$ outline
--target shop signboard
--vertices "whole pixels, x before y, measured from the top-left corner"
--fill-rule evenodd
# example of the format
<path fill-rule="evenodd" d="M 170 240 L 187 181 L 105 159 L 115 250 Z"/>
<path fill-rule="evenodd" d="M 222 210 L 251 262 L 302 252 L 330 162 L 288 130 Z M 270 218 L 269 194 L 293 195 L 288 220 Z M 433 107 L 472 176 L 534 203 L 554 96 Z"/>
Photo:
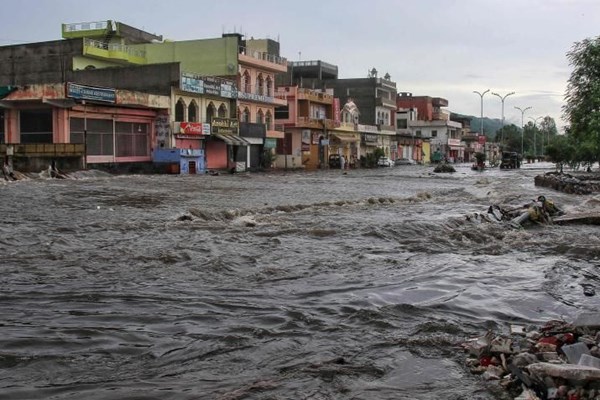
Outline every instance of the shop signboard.
<path fill-rule="evenodd" d="M 234 81 L 227 80 L 215 77 L 207 76 L 202 76 L 191 73 L 184 72 L 181 74 L 180 85 L 180 89 L 187 92 L 212 95 L 233 99 L 237 98 L 237 88 Z"/>
<path fill-rule="evenodd" d="M 83 85 L 78 84 L 69 82 L 67 84 L 67 97 L 79 100 L 100 101 L 98 102 L 116 103 L 116 90 L 112 88 L 106 88 Z"/>
<path fill-rule="evenodd" d="M 212 119 L 212 134 L 238 134 L 239 128 L 239 122 L 237 119 L 233 119 L 216 117 Z"/>

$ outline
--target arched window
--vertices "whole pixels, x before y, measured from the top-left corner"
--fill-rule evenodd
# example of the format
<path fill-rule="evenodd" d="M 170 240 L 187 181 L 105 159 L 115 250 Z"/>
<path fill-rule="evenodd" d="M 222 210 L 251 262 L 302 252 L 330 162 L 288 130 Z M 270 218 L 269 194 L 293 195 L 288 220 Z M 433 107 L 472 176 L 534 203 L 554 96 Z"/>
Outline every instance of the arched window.
<path fill-rule="evenodd" d="M 248 108 L 246 106 L 242 112 L 241 117 L 241 121 L 244 122 L 250 122 L 250 112 Z"/>
<path fill-rule="evenodd" d="M 181 122 L 185 121 L 185 105 L 184 100 L 180 98 L 177 102 L 175 106 L 175 120 Z"/>
<path fill-rule="evenodd" d="M 206 114 L 207 122 L 212 123 L 212 119 L 216 116 L 216 108 L 212 102 L 211 101 L 207 107 L 206 112 Z"/>
<path fill-rule="evenodd" d="M 257 114 L 256 115 L 256 123 L 260 124 L 264 123 L 264 115 L 262 110 L 259 110 Z"/>
<path fill-rule="evenodd" d="M 273 83 L 270 76 L 268 76 L 266 80 L 266 96 L 271 97 L 273 96 Z"/>
<path fill-rule="evenodd" d="M 271 110 L 267 111 L 265 118 L 266 129 L 269 130 L 273 129 L 272 128 L 272 116 L 270 111 Z"/>
<path fill-rule="evenodd" d="M 198 106 L 195 100 L 192 100 L 188 107 L 188 121 L 191 122 L 198 122 Z"/>
<path fill-rule="evenodd" d="M 261 74 L 259 74 L 257 78 L 257 94 L 262 95 L 264 95 L 264 82 L 263 75 Z"/>
<path fill-rule="evenodd" d="M 221 103 L 218 110 L 218 116 L 221 118 L 226 118 L 227 116 L 227 109 L 225 105 L 226 104 Z"/>
<path fill-rule="evenodd" d="M 252 92 L 251 88 L 251 84 L 250 73 L 249 75 L 248 71 L 245 71 L 242 77 L 242 83 L 243 91 L 247 93 L 251 93 Z"/>

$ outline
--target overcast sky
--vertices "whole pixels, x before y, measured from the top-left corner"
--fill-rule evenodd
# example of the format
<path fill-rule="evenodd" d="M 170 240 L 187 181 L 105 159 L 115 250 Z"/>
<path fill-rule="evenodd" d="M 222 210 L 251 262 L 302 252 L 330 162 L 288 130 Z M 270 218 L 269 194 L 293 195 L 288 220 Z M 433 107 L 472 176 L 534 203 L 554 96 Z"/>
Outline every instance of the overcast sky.
<path fill-rule="evenodd" d="M 371 0 L 367 1 L 309 0 L 296 1 L 276 0 L 210 0 L 133 1 L 45 0 L 3 1 L 0 29 L 0 45 L 61 39 L 61 23 L 116 20 L 174 40 L 220 37 L 223 32 L 236 31 L 250 37 L 279 39 L 282 56 L 291 60 L 322 60 L 339 66 L 339 78 L 366 77 L 369 69 L 376 68 L 382 77 L 387 72 L 397 84 L 398 91 L 444 98 L 449 101 L 448 111 L 477 116 L 481 114 L 481 97 L 472 91 L 492 90 L 484 96 L 483 116 L 501 119 L 501 100 L 490 92 L 502 95 L 512 91 L 517 93 L 505 99 L 505 120 L 521 126 L 521 112 L 513 107 L 533 107 L 525 113 L 525 124 L 533 117 L 551 115 L 559 127 L 565 125 L 561 111 L 567 81 L 572 70 L 565 55 L 575 42 L 600 35 L 600 0 Z"/>

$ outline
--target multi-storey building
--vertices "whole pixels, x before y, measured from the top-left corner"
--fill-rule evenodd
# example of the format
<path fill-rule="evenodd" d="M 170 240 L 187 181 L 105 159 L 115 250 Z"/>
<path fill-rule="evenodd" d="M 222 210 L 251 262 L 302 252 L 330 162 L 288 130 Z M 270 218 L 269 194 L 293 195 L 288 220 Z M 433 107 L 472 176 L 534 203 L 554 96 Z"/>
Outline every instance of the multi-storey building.
<path fill-rule="evenodd" d="M 150 162 L 158 150 L 176 148 L 181 156 L 191 156 L 196 170 L 199 163 L 210 168 L 246 169 L 260 166 L 264 149 L 275 148 L 277 138 L 283 138 L 283 131 L 276 130 L 274 124 L 274 108 L 287 102 L 274 97 L 274 74 L 286 70 L 286 59 L 279 57 L 279 44 L 271 40 L 244 40 L 240 34 L 226 34 L 219 38 L 174 42 L 164 41 L 159 37 L 115 21 L 100 22 L 62 25 L 64 40 L 0 48 L 0 56 L 9 61 L 0 65 L 0 86 L 17 88 L 21 85 L 69 83 L 82 85 L 87 93 L 92 93 L 90 87 L 97 87 L 99 93 L 103 90 L 127 90 L 138 94 L 127 96 L 127 112 L 122 111 L 118 122 L 135 111 L 137 106 L 143 108 L 131 118 L 143 124 L 130 134 L 145 133 L 146 150 L 142 152 L 139 144 L 130 155 L 121 142 L 119 129 L 109 129 L 113 124 L 99 125 L 91 120 L 112 120 L 107 116 L 119 114 L 106 109 L 106 97 L 101 99 L 68 97 L 72 102 L 61 102 L 67 123 L 60 124 L 45 122 L 43 130 L 55 133 L 42 137 L 17 129 L 14 121 L 51 121 L 52 104 L 43 104 L 43 116 L 24 110 L 15 110 L 14 102 L 7 105 L 9 111 L 2 113 L 2 140 L 14 143 L 42 140 L 53 143 L 72 140 L 68 121 L 82 114 L 103 140 L 97 141 L 91 128 L 83 136 L 88 139 L 86 161 L 90 163 L 116 163 L 124 161 Z M 157 96 L 169 96 L 165 104 L 163 97 L 158 105 Z M 107 141 L 111 136 L 114 144 L 111 149 Z M 104 107 L 95 107 L 99 101 Z M 5 96 L 4 104 L 11 100 Z"/>
<path fill-rule="evenodd" d="M 278 81 L 283 85 L 296 85 L 302 88 L 332 92 L 334 97 L 334 122 L 336 127 L 328 133 L 329 151 L 343 155 L 351 161 L 355 159 L 364 158 L 376 148 L 382 148 L 387 155 L 395 159 L 397 146 L 395 140 L 396 83 L 390 80 L 390 76 L 386 74 L 383 78 L 378 78 L 376 69 L 370 71 L 367 78 L 339 79 L 337 66 L 321 61 L 299 61 L 290 62 L 287 73 L 278 76 Z M 352 116 L 351 120 L 342 120 L 341 115 Z"/>
<path fill-rule="evenodd" d="M 464 160 L 464 145 L 462 141 L 463 131 L 463 122 L 452 121 L 448 112 L 441 107 L 448 107 L 448 101 L 442 98 L 426 96 L 415 96 L 407 92 L 400 92 L 397 97 L 396 102 L 398 109 L 405 111 L 397 114 L 397 125 L 403 128 L 399 132 L 404 147 L 409 148 L 414 157 L 418 156 L 419 148 L 421 153 L 423 162 L 437 162 L 443 159 L 454 161 Z M 413 120 L 407 117 L 410 110 L 415 114 Z"/>
<path fill-rule="evenodd" d="M 162 39 L 161 37 L 112 21 L 96 23 L 63 25 L 64 40 L 6 46 L 0 47 L 0 86 L 11 90 L 3 90 L 0 111 L 3 117 L 2 141 L 6 143 L 0 151 L 13 157 L 20 169 L 35 169 L 52 162 L 63 168 L 76 168 L 73 158 L 79 159 L 83 165 L 106 163 L 134 164 L 151 162 L 151 152 L 156 134 L 155 122 L 159 116 L 168 113 L 168 98 L 159 94 L 113 85 L 98 87 L 84 78 L 99 68 L 144 65 L 144 54 L 131 49 L 130 45 Z M 156 71 L 151 68 L 138 80 L 148 82 Z M 85 37 L 81 32 L 90 32 Z"/>

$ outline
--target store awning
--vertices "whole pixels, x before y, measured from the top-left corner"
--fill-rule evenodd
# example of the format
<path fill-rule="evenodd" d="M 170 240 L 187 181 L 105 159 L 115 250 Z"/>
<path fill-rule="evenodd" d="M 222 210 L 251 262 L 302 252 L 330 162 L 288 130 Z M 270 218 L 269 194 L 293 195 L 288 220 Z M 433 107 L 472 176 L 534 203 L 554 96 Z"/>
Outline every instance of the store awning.
<path fill-rule="evenodd" d="M 245 141 L 252 145 L 262 145 L 264 144 L 264 140 L 263 138 L 247 137 L 242 137 Z"/>
<path fill-rule="evenodd" d="M 347 143 L 351 143 L 358 142 L 359 139 L 355 136 L 350 134 L 343 134 L 337 133 L 333 134 L 332 132 L 331 136 L 330 134 L 331 138 L 335 139 L 341 142 Z"/>
<path fill-rule="evenodd" d="M 13 91 L 17 89 L 17 87 L 8 85 L 10 86 L 0 86 L 0 99 L 4 97 Z"/>
<path fill-rule="evenodd" d="M 239 136 L 230 134 L 218 133 L 211 135 L 214 137 L 223 141 L 229 145 L 238 146 L 247 146 L 251 144 L 243 138 Z"/>

